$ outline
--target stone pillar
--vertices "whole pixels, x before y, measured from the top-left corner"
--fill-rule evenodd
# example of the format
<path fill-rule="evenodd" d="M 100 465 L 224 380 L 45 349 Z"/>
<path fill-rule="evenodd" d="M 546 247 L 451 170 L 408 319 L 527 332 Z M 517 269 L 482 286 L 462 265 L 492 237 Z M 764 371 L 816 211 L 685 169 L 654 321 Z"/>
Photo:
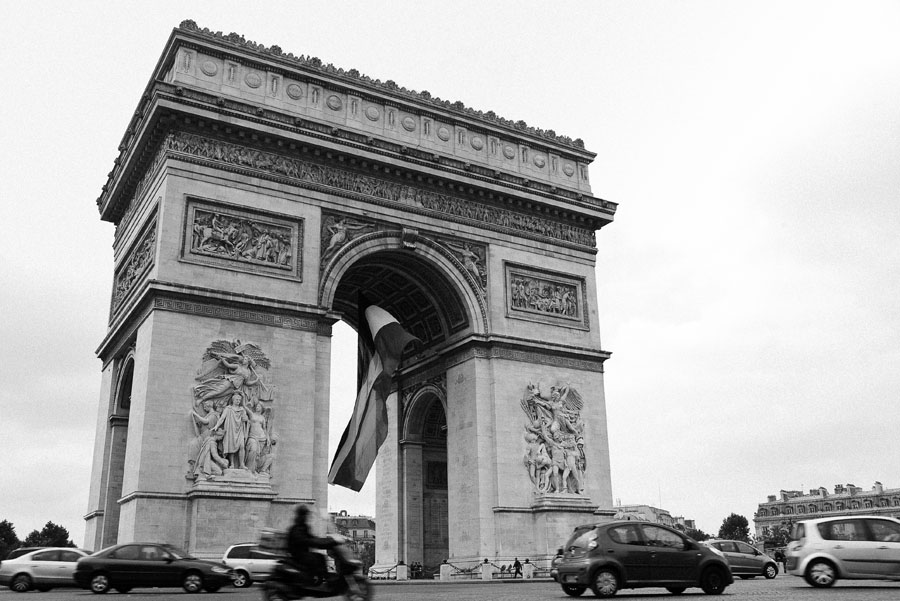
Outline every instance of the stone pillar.
<path fill-rule="evenodd" d="M 403 549 L 402 560 L 409 564 L 415 561 L 424 561 L 423 550 L 424 539 L 423 522 L 423 459 L 422 444 L 408 441 L 401 444 L 401 470 L 403 482 L 402 492 L 405 538 L 400 544 Z"/>
<path fill-rule="evenodd" d="M 523 579 L 534 579 L 534 564 L 530 563 L 530 562 L 527 558 L 522 566 L 523 570 Z"/>
<path fill-rule="evenodd" d="M 402 563 L 397 565 L 396 570 L 396 581 L 405 581 L 409 579 L 408 565 Z"/>
<path fill-rule="evenodd" d="M 452 566 L 447 563 L 440 564 L 440 581 L 451 581 L 451 574 L 453 569 Z"/>
<path fill-rule="evenodd" d="M 481 574 L 482 580 L 487 581 L 492 580 L 493 569 L 493 565 L 489 563 L 481 563 Z"/>

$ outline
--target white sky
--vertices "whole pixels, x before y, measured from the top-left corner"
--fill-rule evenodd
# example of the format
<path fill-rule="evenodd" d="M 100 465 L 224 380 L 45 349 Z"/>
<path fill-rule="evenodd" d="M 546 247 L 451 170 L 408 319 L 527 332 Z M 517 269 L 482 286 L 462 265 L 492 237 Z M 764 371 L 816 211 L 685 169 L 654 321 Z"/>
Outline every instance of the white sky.
<path fill-rule="evenodd" d="M 594 195 L 619 203 L 615 222 L 598 233 L 598 273 L 602 346 L 614 355 L 605 367 L 614 499 L 664 507 L 712 534 L 732 511 L 751 519 L 758 503 L 781 490 L 853 483 L 869 490 L 876 479 L 899 488 L 900 292 L 900 42 L 900 2 L 601 1 L 585 2 L 192 2 L 153 2 L 9 2 L 0 23 L 4 72 L 0 106 L 0 337 L 6 345 L 0 403 L 0 518 L 12 521 L 21 539 L 50 520 L 67 527 L 76 543 L 82 544 L 101 372 L 94 352 L 105 334 L 112 275 L 113 225 L 99 221 L 95 204 L 121 138 L 171 30 L 184 19 L 343 67 L 571 136 L 599 155 L 590 170 Z M 368 484 L 361 494 L 332 492 L 331 508 L 374 514 L 374 487 Z M 339 438 L 356 391 L 336 389 L 332 438 Z M 339 329 L 334 343 L 352 349 L 354 336 Z"/>

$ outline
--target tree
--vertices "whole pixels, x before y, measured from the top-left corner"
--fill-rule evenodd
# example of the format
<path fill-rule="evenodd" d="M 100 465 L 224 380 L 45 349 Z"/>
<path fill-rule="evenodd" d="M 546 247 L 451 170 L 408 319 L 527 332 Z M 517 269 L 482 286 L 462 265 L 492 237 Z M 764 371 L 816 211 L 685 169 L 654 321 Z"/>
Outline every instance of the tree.
<path fill-rule="evenodd" d="M 41 531 L 33 530 L 26 538 L 24 542 L 24 546 L 72 547 L 76 546 L 69 538 L 69 534 L 66 528 L 55 524 L 49 520 Z"/>
<path fill-rule="evenodd" d="M 687 529 L 685 534 L 691 538 L 696 541 L 704 541 L 710 538 L 708 534 L 699 529 Z"/>
<path fill-rule="evenodd" d="M 748 520 L 743 516 L 732 513 L 731 515 L 724 519 L 718 533 L 718 538 L 725 539 L 749 542 L 749 531 Z"/>
<path fill-rule="evenodd" d="M 22 545 L 15 532 L 15 527 L 7 520 L 2 520 L 0 523 L 0 560 L 6 557 L 9 552 Z"/>

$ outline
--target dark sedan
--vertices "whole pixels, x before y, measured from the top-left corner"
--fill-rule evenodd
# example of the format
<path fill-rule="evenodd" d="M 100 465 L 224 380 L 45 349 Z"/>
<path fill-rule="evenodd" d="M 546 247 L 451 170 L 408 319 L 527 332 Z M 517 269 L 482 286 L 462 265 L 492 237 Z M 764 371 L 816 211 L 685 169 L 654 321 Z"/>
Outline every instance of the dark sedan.
<path fill-rule="evenodd" d="M 196 593 L 202 589 L 211 592 L 217 591 L 224 585 L 230 583 L 233 576 L 232 569 L 217 562 L 196 559 L 172 545 L 155 543 L 129 543 L 110 547 L 78 561 L 74 575 L 77 585 L 98 594 L 106 593 L 111 587 L 122 593 L 138 587 L 181 587 L 189 593 Z"/>

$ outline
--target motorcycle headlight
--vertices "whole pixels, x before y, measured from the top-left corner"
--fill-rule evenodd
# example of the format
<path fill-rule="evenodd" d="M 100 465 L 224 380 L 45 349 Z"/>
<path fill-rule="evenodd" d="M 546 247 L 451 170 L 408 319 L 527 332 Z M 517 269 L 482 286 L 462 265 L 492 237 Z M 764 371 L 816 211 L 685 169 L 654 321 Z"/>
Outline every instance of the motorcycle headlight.
<path fill-rule="evenodd" d="M 229 569 L 224 567 L 215 566 L 211 568 L 212 572 L 220 574 L 226 574 L 230 571 Z"/>

